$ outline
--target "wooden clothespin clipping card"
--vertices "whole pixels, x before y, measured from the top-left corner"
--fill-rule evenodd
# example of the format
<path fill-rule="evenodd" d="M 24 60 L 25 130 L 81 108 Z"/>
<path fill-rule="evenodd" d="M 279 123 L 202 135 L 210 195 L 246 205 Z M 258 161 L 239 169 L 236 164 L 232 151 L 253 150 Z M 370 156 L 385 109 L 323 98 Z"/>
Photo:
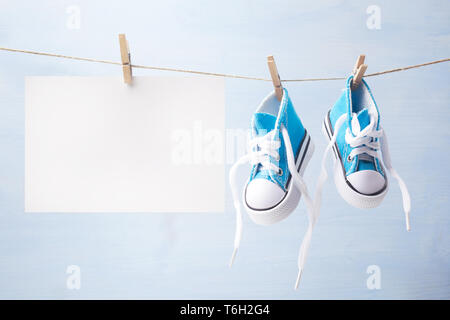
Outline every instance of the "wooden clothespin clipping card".
<path fill-rule="evenodd" d="M 365 55 L 361 54 L 358 58 L 352 72 L 354 76 L 352 83 L 352 89 L 355 90 L 359 85 L 361 81 L 368 66 L 364 63 L 365 59 Z"/>
<path fill-rule="evenodd" d="M 131 84 L 132 80 L 132 72 L 130 54 L 128 42 L 126 38 L 125 34 L 119 34 L 119 41 L 122 64 L 124 81 L 124 82 L 128 84 Z"/>
<path fill-rule="evenodd" d="M 267 61 L 272 80 L 275 89 L 275 93 L 277 97 L 278 100 L 281 101 L 283 94 L 283 89 L 278 71 L 273 56 L 267 56 Z"/>

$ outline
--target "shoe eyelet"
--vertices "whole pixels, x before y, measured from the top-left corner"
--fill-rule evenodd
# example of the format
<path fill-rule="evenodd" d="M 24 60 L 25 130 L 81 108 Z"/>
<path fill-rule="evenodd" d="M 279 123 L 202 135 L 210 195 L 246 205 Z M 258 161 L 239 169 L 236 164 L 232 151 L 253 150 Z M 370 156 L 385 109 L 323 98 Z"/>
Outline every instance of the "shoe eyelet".
<path fill-rule="evenodd" d="M 354 159 L 349 155 L 347 158 L 347 161 L 350 162 Z"/>
<path fill-rule="evenodd" d="M 279 175 L 277 176 L 282 176 L 283 175 L 283 171 L 280 167 L 277 173 Z"/>

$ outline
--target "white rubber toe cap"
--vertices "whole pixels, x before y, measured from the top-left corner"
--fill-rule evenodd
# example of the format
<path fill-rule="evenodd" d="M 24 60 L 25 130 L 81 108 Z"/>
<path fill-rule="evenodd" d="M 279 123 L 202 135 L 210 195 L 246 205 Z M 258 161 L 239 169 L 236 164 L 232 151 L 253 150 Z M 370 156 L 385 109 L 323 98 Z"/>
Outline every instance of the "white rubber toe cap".
<path fill-rule="evenodd" d="M 381 174 L 376 171 L 372 170 L 365 170 L 361 171 L 357 171 L 347 176 L 347 180 L 353 187 L 356 190 L 360 193 L 368 195 L 374 194 L 382 190 L 385 185 L 385 178 Z"/>
<path fill-rule="evenodd" d="M 257 178 L 251 181 L 247 186 L 245 195 L 247 204 L 250 208 L 258 210 L 262 210 L 269 209 L 275 206 L 282 200 L 285 195 L 284 190 L 276 184 L 266 179 Z"/>

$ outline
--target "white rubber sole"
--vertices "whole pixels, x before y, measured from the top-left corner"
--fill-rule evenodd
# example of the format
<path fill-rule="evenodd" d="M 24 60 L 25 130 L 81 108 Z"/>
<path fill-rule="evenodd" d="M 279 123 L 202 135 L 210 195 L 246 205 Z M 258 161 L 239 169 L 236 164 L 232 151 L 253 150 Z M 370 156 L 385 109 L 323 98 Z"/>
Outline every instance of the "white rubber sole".
<path fill-rule="evenodd" d="M 381 203 L 385 196 L 388 190 L 388 184 L 382 193 L 374 195 L 365 195 L 360 193 L 356 191 L 348 184 L 343 171 L 338 151 L 335 144 L 333 147 L 333 152 L 335 157 L 334 162 L 333 171 L 334 181 L 338 192 L 343 199 L 348 203 L 353 206 L 357 208 L 364 209 L 375 208 Z M 323 133 L 329 143 L 332 137 L 331 130 L 329 127 L 328 120 L 328 113 L 323 123 L 322 128 Z"/>
<path fill-rule="evenodd" d="M 244 206 L 252 221 L 260 225 L 270 225 L 278 222 L 288 217 L 297 207 L 302 194 L 294 184 L 291 176 L 288 186 L 286 195 L 282 201 L 275 207 L 267 210 L 254 210 L 246 205 L 245 198 L 243 201 Z M 310 137 L 307 133 L 296 161 L 296 167 L 300 175 L 302 176 L 314 152 L 314 145 Z M 242 196 L 245 197 L 245 190 Z"/>

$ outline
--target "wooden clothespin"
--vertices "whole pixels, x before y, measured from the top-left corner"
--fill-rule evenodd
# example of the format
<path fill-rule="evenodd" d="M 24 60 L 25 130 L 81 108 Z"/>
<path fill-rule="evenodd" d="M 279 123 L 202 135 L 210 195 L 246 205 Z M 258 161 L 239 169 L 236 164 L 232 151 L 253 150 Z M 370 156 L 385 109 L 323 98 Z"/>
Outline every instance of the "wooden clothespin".
<path fill-rule="evenodd" d="M 132 80 L 132 72 L 129 47 L 125 34 L 119 34 L 119 41 L 122 64 L 124 81 L 124 82 L 128 84 L 131 84 Z"/>
<path fill-rule="evenodd" d="M 352 90 L 357 89 L 361 81 L 368 66 L 365 63 L 364 65 L 365 55 L 361 54 L 358 58 L 352 72 L 354 76 L 354 77 L 352 81 Z"/>
<path fill-rule="evenodd" d="M 278 100 L 281 101 L 283 94 L 283 89 L 278 71 L 273 56 L 268 56 L 267 58 L 267 62 L 275 90 L 275 94 L 276 94 Z"/>

